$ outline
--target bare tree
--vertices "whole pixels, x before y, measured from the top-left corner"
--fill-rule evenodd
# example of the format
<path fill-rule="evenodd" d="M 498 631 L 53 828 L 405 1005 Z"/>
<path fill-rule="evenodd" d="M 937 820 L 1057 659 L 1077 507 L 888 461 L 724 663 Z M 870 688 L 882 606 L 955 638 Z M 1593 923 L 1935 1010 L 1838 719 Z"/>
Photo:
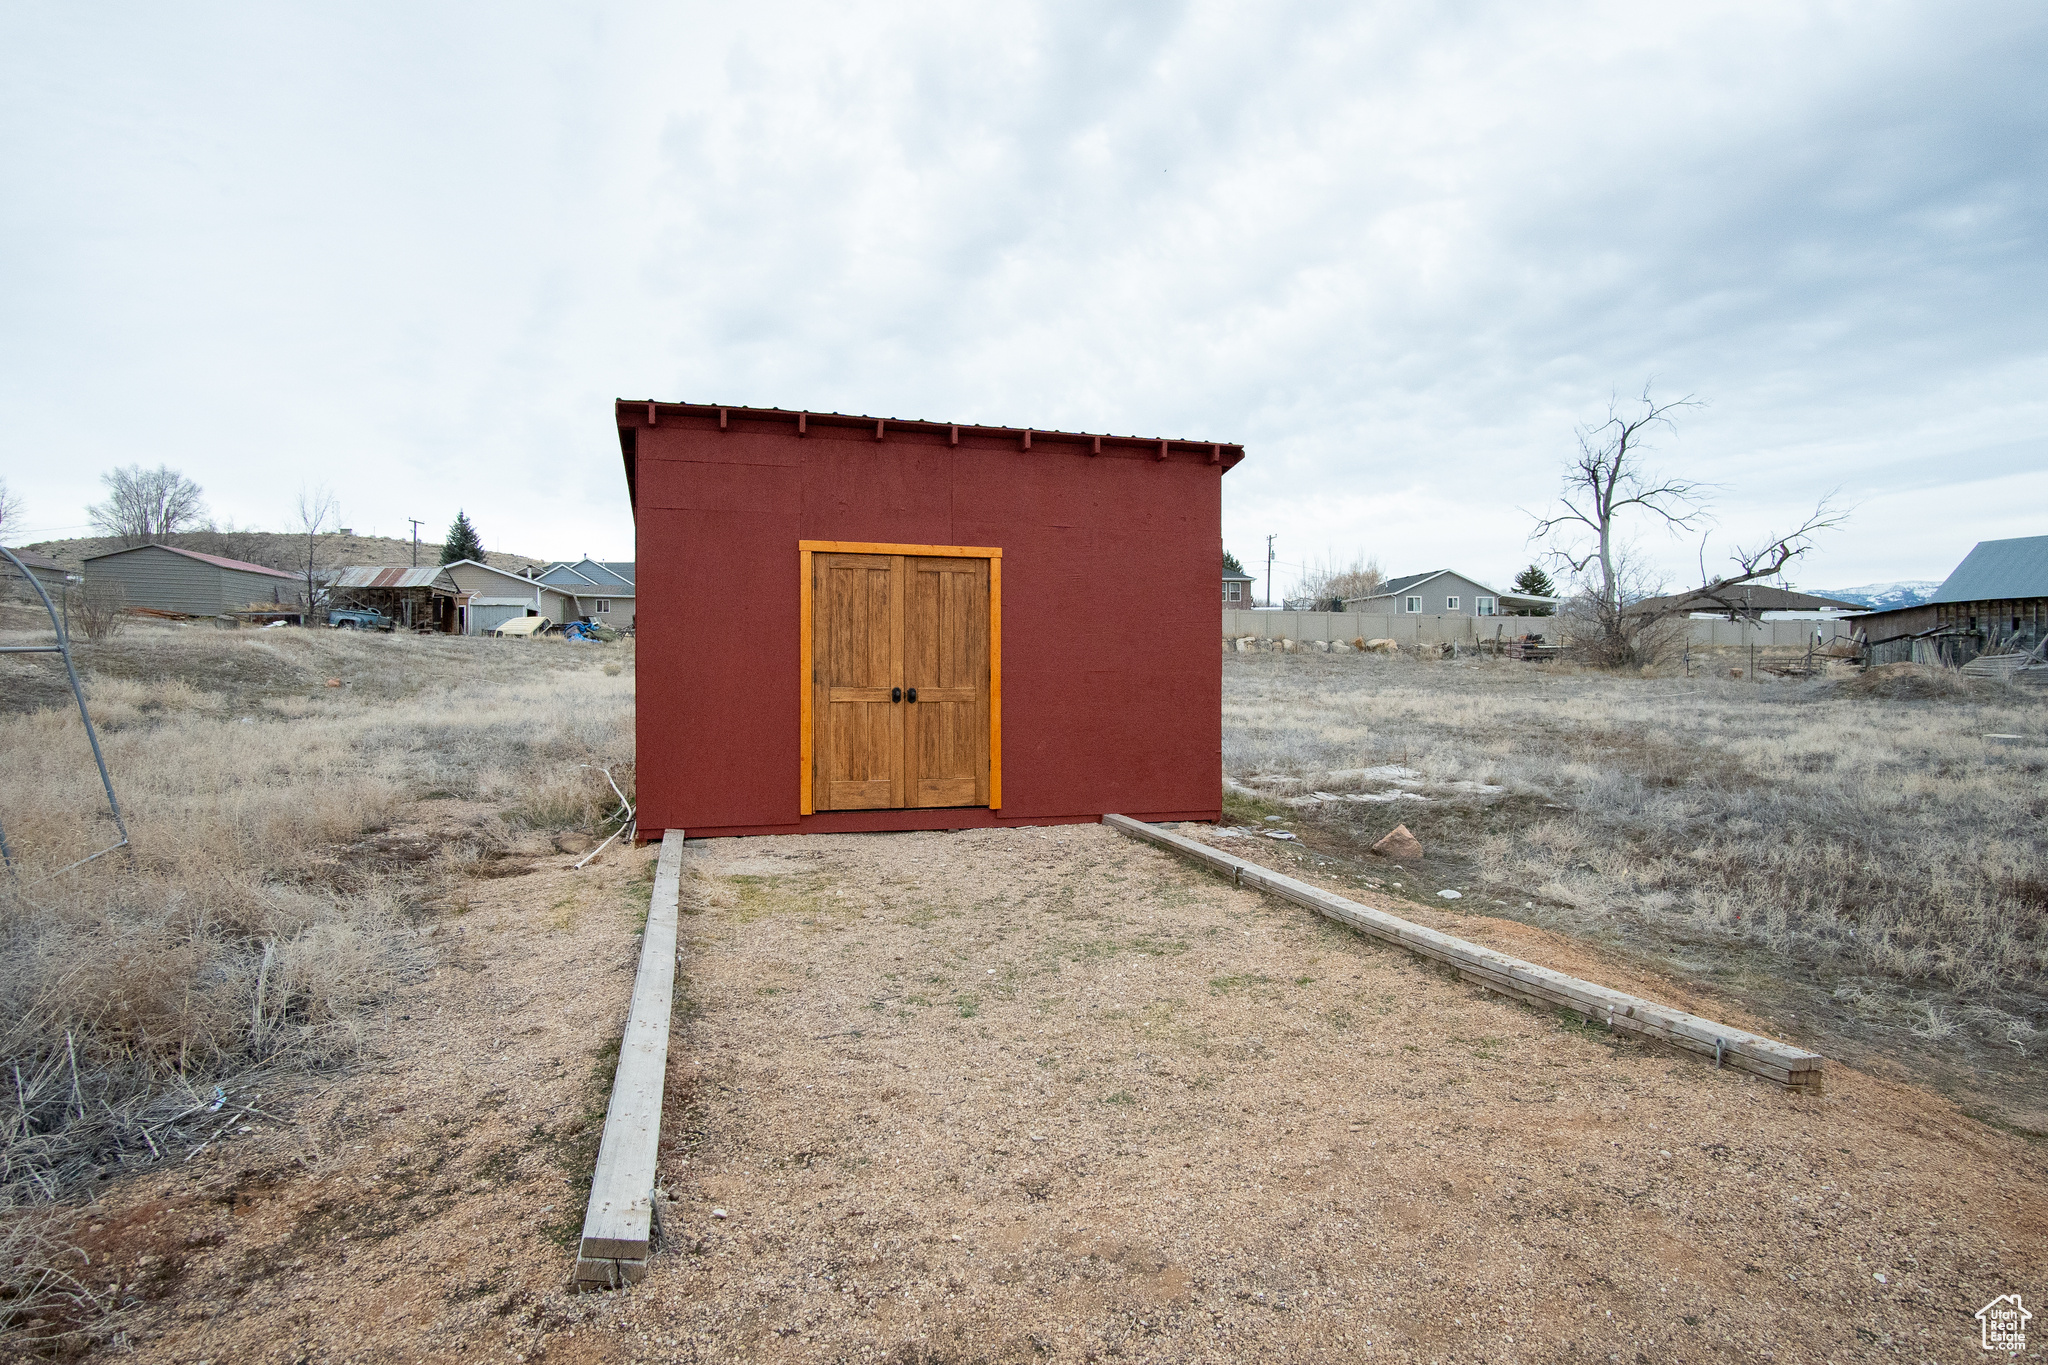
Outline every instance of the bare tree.
<path fill-rule="evenodd" d="M 0 480 L 0 540 L 4 540 L 5 536 L 11 533 L 8 528 L 19 521 L 22 510 L 22 504 L 18 496 L 9 490 L 4 480 Z"/>
<path fill-rule="evenodd" d="M 1375 557 L 1359 556 L 1348 565 L 1340 567 L 1334 563 L 1312 564 L 1307 567 L 1298 583 L 1292 599 L 1309 602 L 1311 611 L 1342 611 L 1344 600 L 1370 596 L 1385 582 L 1385 575 Z"/>
<path fill-rule="evenodd" d="M 302 577 L 304 586 L 305 624 L 314 624 L 314 613 L 321 597 L 320 572 L 327 566 L 320 544 L 320 537 L 331 529 L 338 520 L 339 502 L 333 493 L 322 485 L 309 489 L 303 487 L 298 496 L 292 534 L 299 548 L 293 567 Z"/>
<path fill-rule="evenodd" d="M 1619 518 L 1633 508 L 1673 529 L 1692 530 L 1705 518 L 1705 486 L 1683 480 L 1661 479 L 1643 467 L 1649 437 L 1659 428 L 1676 431 L 1671 413 L 1704 405 L 1691 396 L 1660 404 L 1654 401 L 1648 385 L 1635 405 L 1611 398 L 1605 423 L 1577 429 L 1579 452 L 1566 472 L 1557 510 L 1537 520 L 1529 538 L 1551 541 L 1552 554 L 1576 575 L 1584 575 L 1593 564 L 1600 568 L 1599 600 L 1616 609 L 1624 600 L 1617 562 Z"/>
<path fill-rule="evenodd" d="M 1691 396 L 1659 404 L 1646 386 L 1640 399 L 1626 405 L 1611 399 L 1605 423 L 1577 430 L 1579 452 L 1565 476 L 1557 510 L 1537 518 L 1530 539 L 1549 539 L 1552 555 L 1584 583 L 1571 610 L 1582 636 L 1598 641 L 1593 650 L 1601 662 L 1617 667 L 1652 662 L 1667 634 L 1660 626 L 1668 618 L 1689 613 L 1702 598 L 1725 610 L 1747 613 L 1747 604 L 1733 591 L 1741 585 L 1780 575 L 1789 564 L 1808 551 L 1817 532 L 1840 525 L 1847 517 L 1828 494 L 1799 526 L 1750 550 L 1737 545 L 1729 556 L 1736 571 L 1713 576 L 1707 569 L 1707 539 L 1701 536 L 1701 588 L 1648 605 L 1639 574 L 1631 571 L 1620 519 L 1633 511 L 1671 531 L 1692 531 L 1708 520 L 1707 495 L 1712 486 L 1658 475 L 1644 465 L 1649 436 L 1659 428 L 1674 430 L 1673 412 L 1704 405 Z"/>
<path fill-rule="evenodd" d="M 1686 634 L 1684 622 L 1671 619 L 1671 613 L 1643 612 L 1636 604 L 1661 596 L 1666 585 L 1638 560 L 1631 548 L 1617 544 L 1611 554 L 1618 595 L 1611 601 L 1593 580 L 1582 576 L 1578 589 L 1561 599 L 1556 613 L 1560 629 L 1576 656 L 1606 668 L 1653 666 L 1683 645 Z"/>
<path fill-rule="evenodd" d="M 178 472 L 161 465 L 153 471 L 137 466 L 118 468 L 101 476 L 109 494 L 107 501 L 88 506 L 89 520 L 102 534 L 120 539 L 127 546 L 165 539 L 200 523 L 206 515 L 200 487 Z"/>

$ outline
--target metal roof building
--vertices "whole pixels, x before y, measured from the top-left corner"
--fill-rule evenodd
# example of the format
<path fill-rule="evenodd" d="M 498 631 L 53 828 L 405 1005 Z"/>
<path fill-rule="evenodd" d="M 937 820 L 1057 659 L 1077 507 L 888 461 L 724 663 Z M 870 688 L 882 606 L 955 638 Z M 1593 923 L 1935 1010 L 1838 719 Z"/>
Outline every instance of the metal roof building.
<path fill-rule="evenodd" d="M 2048 598 L 2048 535 L 1979 542 L 1930 599 L 1935 605 L 2015 599 Z"/>
<path fill-rule="evenodd" d="M 191 616 L 217 616 L 254 607 L 299 604 L 304 597 L 304 584 L 297 576 L 261 565 L 160 544 L 149 544 L 92 556 L 84 561 L 86 583 L 118 583 L 127 607 Z"/>
<path fill-rule="evenodd" d="M 351 606 L 381 611 L 406 627 L 448 633 L 466 633 L 466 608 L 470 594 L 441 565 L 429 566 L 351 566 L 330 571 L 321 578 L 333 607 Z"/>

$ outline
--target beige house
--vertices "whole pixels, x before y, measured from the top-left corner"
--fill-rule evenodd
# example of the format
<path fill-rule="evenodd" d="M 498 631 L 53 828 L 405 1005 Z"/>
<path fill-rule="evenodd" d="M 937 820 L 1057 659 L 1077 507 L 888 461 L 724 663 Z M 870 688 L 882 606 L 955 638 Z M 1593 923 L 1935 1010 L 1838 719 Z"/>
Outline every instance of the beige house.
<path fill-rule="evenodd" d="M 481 635 L 514 618 L 532 615 L 544 616 L 557 625 L 581 616 L 574 592 L 474 560 L 460 560 L 442 567 L 444 572 L 469 594 L 464 634 Z"/>

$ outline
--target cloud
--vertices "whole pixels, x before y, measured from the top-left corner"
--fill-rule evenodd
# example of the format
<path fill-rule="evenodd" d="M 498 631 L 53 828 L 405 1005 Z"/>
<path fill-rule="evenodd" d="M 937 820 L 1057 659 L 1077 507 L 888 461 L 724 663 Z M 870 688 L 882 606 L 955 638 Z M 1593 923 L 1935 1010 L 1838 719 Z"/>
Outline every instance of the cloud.
<path fill-rule="evenodd" d="M 494 543 L 535 553 L 626 553 L 630 542 L 608 400 L 642 395 L 1245 442 L 1251 457 L 1226 479 L 1226 541 L 1251 563 L 1274 531 L 1286 562 L 1369 551 L 1396 573 L 1449 564 L 1504 579 L 1529 557 L 1519 512 L 1547 498 L 1574 428 L 1645 382 L 1710 400 L 1658 457 L 1727 487 L 1720 516 L 1731 535 L 1794 519 L 1827 488 L 1888 508 L 1904 489 L 2025 476 L 2043 460 L 2043 172 L 2048 31 L 2035 5 L 1733 5 L 1698 11 L 1603 4 L 1383 6 L 1174 4 L 618 6 L 594 17 L 547 7 L 384 7 L 318 14 L 252 9 L 15 10 L 0 44 L 0 150 L 17 190 L 0 209 L 0 414 L 23 456 L 32 525 L 78 520 L 99 468 L 144 456 L 184 466 L 238 520 L 278 522 L 302 478 L 334 483 L 357 527 L 469 510 Z M 1950 500 L 1957 522 L 1859 515 L 1800 576 L 1845 581 L 1941 576 L 1974 538 L 2041 531 L 2022 516 Z M 1695 548 L 1660 547 L 1675 574 Z"/>

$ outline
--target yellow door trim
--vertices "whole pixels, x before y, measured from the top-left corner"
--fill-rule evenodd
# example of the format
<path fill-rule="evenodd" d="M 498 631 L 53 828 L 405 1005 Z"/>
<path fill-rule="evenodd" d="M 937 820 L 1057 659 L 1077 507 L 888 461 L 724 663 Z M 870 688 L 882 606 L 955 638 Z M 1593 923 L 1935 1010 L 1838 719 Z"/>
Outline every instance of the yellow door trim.
<path fill-rule="evenodd" d="M 800 566 L 800 814 L 814 815 L 813 613 L 812 558 L 813 553 L 838 553 L 973 558 L 987 559 L 990 564 L 990 596 L 989 809 L 1001 810 L 1001 572 L 1002 548 L 800 540 L 798 545 Z"/>

